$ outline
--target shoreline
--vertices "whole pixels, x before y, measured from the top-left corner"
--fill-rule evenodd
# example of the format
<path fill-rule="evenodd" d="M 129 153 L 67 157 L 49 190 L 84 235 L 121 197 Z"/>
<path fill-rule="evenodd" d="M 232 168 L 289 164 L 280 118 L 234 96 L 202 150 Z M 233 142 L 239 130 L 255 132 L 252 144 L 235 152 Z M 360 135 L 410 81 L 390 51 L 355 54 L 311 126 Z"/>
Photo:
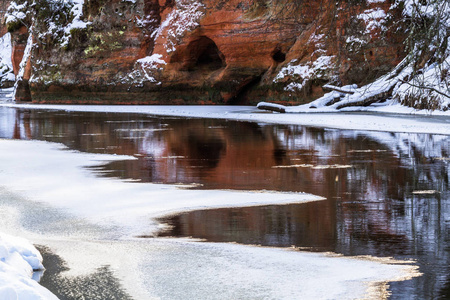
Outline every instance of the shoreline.
<path fill-rule="evenodd" d="M 362 110 L 355 110 L 320 112 L 282 113 L 273 113 L 260 110 L 253 106 L 225 106 L 221 105 L 207 106 L 200 106 L 194 105 L 190 106 L 142 105 L 53 105 L 37 104 L 19 104 L 8 102 L 0 103 L 0 107 L 5 107 L 21 109 L 50 110 L 56 110 L 72 112 L 124 113 L 135 114 L 143 114 L 151 116 L 163 116 L 172 117 L 217 119 L 286 125 L 294 125 L 335 129 L 388 132 L 411 133 L 424 133 L 446 135 L 450 135 L 450 124 L 446 119 L 450 114 L 450 112 L 436 112 L 432 115 L 427 111 L 418 111 L 397 105 L 391 105 L 369 108 Z"/>

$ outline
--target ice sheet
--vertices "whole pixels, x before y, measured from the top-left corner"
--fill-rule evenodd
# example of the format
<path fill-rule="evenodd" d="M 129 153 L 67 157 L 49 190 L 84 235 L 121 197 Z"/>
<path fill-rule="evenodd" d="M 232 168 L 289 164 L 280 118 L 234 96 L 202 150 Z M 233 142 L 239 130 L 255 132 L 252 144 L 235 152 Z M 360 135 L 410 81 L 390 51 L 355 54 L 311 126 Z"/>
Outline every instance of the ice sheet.
<path fill-rule="evenodd" d="M 126 159 L 134 159 L 134 157 L 92 154 L 87 154 L 67 150 L 62 152 L 63 146 L 56 144 L 33 141 L 0 140 L 0 181 L 2 185 L 13 191 L 21 191 L 24 197 L 65 209 L 71 213 L 102 225 L 117 226 L 122 228 L 124 236 L 150 234 L 157 229 L 157 225 L 152 218 L 173 213 L 198 209 L 224 207 L 298 203 L 308 201 L 322 200 L 323 198 L 309 194 L 299 193 L 288 193 L 265 191 L 246 192 L 217 190 L 186 190 L 170 185 L 128 182 L 107 178 L 101 178 L 97 177 L 82 167 L 99 165 L 109 160 Z"/>
<path fill-rule="evenodd" d="M 205 299 L 262 298 L 291 299 L 300 297 L 304 299 L 351 299 L 364 297 L 369 291 L 386 292 L 386 287 L 371 290 L 376 283 L 404 279 L 418 274 L 412 265 L 390 264 L 390 260 L 380 262 L 367 259 L 348 258 L 283 249 L 227 244 L 200 243 L 181 239 L 136 239 L 129 235 L 151 232 L 156 224 L 152 221 L 153 217 L 177 211 L 213 207 L 273 204 L 321 200 L 315 195 L 259 192 L 181 190 L 173 186 L 127 182 L 97 177 L 82 167 L 96 165 L 115 159 L 133 159 L 129 157 L 81 153 L 66 149 L 58 144 L 34 141 L 0 140 L 0 187 L 22 197 L 31 203 L 42 203 L 92 224 L 92 228 L 103 225 L 107 232 L 121 233 L 116 237 L 95 235 L 87 239 L 69 235 L 49 235 L 21 230 L 21 234 L 35 242 L 47 245 L 65 260 L 71 269 L 67 276 L 86 274 L 106 265 L 110 266 L 130 294 L 136 299 L 181 299 L 192 298 Z M 41 212 L 35 217 L 46 218 Z M 371 294 L 375 299 L 380 294 Z M 24 209 L 30 209 L 31 205 L 26 205 Z"/>

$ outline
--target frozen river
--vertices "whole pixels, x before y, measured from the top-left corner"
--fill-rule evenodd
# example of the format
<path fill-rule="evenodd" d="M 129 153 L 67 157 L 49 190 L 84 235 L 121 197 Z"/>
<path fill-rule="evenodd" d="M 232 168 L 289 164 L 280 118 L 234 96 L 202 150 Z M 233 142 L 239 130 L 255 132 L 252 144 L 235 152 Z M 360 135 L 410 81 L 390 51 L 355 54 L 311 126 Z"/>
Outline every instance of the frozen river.
<path fill-rule="evenodd" d="M 0 107 L 0 212 L 3 231 L 25 237 L 40 245 L 50 265 L 41 282 L 62 299 L 73 299 L 80 295 L 110 299 L 296 299 L 358 298 L 367 293 L 368 282 L 378 282 L 371 291 L 391 292 L 391 299 L 450 297 L 450 203 L 448 169 L 450 145 L 446 119 L 420 117 L 403 124 L 394 117 L 380 119 L 375 115 L 368 115 L 365 126 L 356 130 L 310 126 L 197 118 L 201 113 L 212 116 L 244 113 L 252 108 L 234 107 L 230 112 L 219 107 L 195 113 L 195 108 L 185 108 L 184 117 L 153 116 L 140 113 L 95 111 L 89 112 Z M 390 281 L 409 277 L 411 269 L 400 264 L 386 264 L 386 257 L 412 262 L 424 275 L 404 281 Z M 339 127 L 355 122 L 355 118 L 324 114 L 324 123 L 338 122 Z M 394 132 L 364 131 L 369 124 L 385 128 L 391 124 Z M 370 259 L 352 258 L 368 254 Z M 160 107 L 161 114 L 170 114 Z"/>

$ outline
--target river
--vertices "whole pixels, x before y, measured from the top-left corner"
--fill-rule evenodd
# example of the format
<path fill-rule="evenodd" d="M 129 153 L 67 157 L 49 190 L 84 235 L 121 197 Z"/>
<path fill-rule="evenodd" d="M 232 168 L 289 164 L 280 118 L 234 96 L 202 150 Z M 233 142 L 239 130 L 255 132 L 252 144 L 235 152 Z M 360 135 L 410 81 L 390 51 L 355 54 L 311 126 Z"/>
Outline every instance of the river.
<path fill-rule="evenodd" d="M 300 204 L 197 210 L 165 217 L 159 221 L 169 225 L 159 231 L 157 236 L 204 239 L 209 242 L 229 242 L 276 247 L 294 247 L 313 252 L 333 252 L 347 256 L 366 255 L 416 261 L 423 275 L 409 280 L 389 283 L 390 299 L 450 299 L 450 197 L 449 188 L 450 136 L 442 135 L 349 130 L 197 118 L 158 117 L 141 114 L 31 110 L 0 107 L 0 138 L 49 141 L 64 144 L 70 149 L 82 152 L 134 156 L 135 160 L 120 160 L 89 168 L 98 176 L 118 178 L 143 182 L 189 185 L 191 189 L 264 190 L 291 192 L 305 192 L 323 197 L 327 200 Z M 53 253 L 46 253 L 52 263 L 41 282 L 51 289 L 58 290 L 58 274 L 64 266 Z M 106 266 L 95 278 L 113 285 L 117 283 Z M 127 296 L 119 288 L 114 292 L 125 300 Z"/>

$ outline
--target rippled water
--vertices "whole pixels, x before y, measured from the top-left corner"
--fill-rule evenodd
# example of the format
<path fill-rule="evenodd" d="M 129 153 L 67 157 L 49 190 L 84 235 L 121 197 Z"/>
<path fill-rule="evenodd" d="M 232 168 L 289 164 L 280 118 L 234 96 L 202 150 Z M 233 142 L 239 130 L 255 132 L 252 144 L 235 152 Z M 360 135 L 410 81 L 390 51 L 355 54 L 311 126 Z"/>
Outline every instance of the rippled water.
<path fill-rule="evenodd" d="M 396 258 L 417 260 L 424 276 L 408 281 L 391 284 L 392 299 L 425 299 L 450 298 L 450 202 L 449 187 L 450 137 L 441 135 L 386 133 L 312 128 L 300 126 L 274 125 L 202 119 L 158 118 L 136 114 L 72 113 L 0 108 L 0 138 L 45 140 L 62 143 L 73 149 L 87 152 L 135 155 L 137 160 L 116 162 L 94 169 L 99 175 L 173 184 L 192 184 L 193 188 L 298 191 L 311 193 L 326 197 L 326 201 L 294 205 L 205 210 L 186 213 L 162 220 L 173 227 L 159 235 L 190 236 L 219 242 L 223 241 L 284 247 L 293 245 L 314 251 L 331 251 L 348 255 L 392 256 Z"/>

